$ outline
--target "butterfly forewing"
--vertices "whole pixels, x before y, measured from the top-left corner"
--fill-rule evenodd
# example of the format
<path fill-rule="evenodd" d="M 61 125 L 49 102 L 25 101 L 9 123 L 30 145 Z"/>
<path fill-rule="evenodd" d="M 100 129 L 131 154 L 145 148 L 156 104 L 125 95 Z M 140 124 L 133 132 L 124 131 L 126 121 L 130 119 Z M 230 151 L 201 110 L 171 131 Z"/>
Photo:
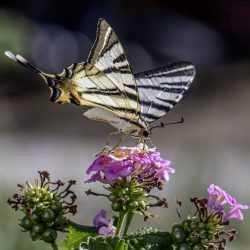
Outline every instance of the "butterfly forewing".
<path fill-rule="evenodd" d="M 85 103 L 85 105 L 94 107 L 98 107 L 108 111 L 120 117 L 124 117 L 128 116 L 128 112 L 132 112 L 133 115 L 135 111 L 128 108 L 127 105 L 127 100 L 121 92 L 116 86 L 113 81 L 108 78 L 105 73 L 102 72 L 94 66 L 91 66 L 91 64 L 87 64 L 83 72 L 79 72 L 75 77 L 74 80 L 79 88 L 78 94 L 80 95 L 81 100 L 89 102 L 89 105 Z"/>
<path fill-rule="evenodd" d="M 127 109 L 127 117 L 131 120 L 138 120 L 138 113 L 140 109 L 138 99 L 138 92 L 134 77 L 127 59 L 121 44 L 119 41 L 117 36 L 113 30 L 109 25 L 104 19 L 100 19 L 98 23 L 97 34 L 95 42 L 91 50 L 90 54 L 88 58 L 88 62 L 95 66 L 111 80 L 115 86 L 116 90 L 119 91 L 120 95 L 125 101 L 126 105 L 121 105 L 121 108 Z M 112 93 L 110 95 L 112 98 Z"/>
<path fill-rule="evenodd" d="M 144 123 L 150 123 L 158 119 L 167 113 L 171 109 L 181 100 L 183 96 L 190 86 L 194 78 L 195 74 L 195 69 L 193 65 L 186 62 L 176 63 L 168 66 L 153 70 L 151 70 L 141 73 L 135 74 L 135 76 L 139 93 L 141 107 L 140 118 Z"/>

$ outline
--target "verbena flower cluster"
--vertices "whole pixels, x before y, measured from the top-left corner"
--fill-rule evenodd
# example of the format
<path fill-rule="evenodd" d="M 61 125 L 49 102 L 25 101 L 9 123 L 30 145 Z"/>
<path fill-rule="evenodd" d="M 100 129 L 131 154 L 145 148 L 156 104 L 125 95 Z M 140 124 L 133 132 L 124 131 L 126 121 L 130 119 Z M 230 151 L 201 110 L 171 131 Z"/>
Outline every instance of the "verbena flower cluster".
<path fill-rule="evenodd" d="M 207 190 L 209 194 L 207 202 L 208 215 L 213 216 L 217 215 L 221 217 L 221 223 L 224 223 L 229 221 L 233 219 L 239 220 L 243 220 L 244 218 L 242 213 L 241 210 L 248 209 L 249 209 L 249 205 L 243 205 L 238 203 L 236 199 L 229 194 L 218 186 L 213 184 L 211 184 L 207 189 Z"/>
<path fill-rule="evenodd" d="M 145 145 L 140 145 L 137 147 L 120 147 L 115 149 L 107 154 L 99 156 L 86 171 L 88 175 L 95 172 L 90 179 L 85 182 L 89 183 L 92 182 L 99 181 L 106 184 L 111 183 L 120 179 L 125 178 L 136 178 L 138 182 L 143 182 L 153 178 L 162 181 L 169 181 L 169 173 L 175 173 L 175 171 L 171 166 L 170 168 L 171 162 L 170 161 L 162 158 L 158 150 L 154 149 L 150 149 Z"/>
<path fill-rule="evenodd" d="M 135 147 L 118 147 L 110 151 L 106 151 L 97 157 L 86 171 L 90 178 L 85 183 L 101 182 L 106 193 L 97 193 L 89 189 L 85 194 L 108 198 L 115 213 L 112 218 L 108 219 L 107 212 L 102 209 L 93 217 L 92 226 L 79 225 L 66 217 L 68 213 L 76 214 L 75 195 L 71 188 L 75 181 L 69 181 L 67 187 L 60 191 L 64 185 L 63 181 L 51 182 L 47 171 L 39 172 L 40 182 L 36 180 L 34 185 L 28 182 L 24 185 L 19 185 L 22 195 L 16 194 L 7 202 L 16 210 L 20 209 L 25 214 L 20 223 L 23 230 L 28 231 L 32 240 L 42 240 L 52 245 L 53 249 L 57 250 L 59 246 L 63 248 L 83 250 L 108 249 L 124 250 L 151 249 L 159 250 L 163 249 L 174 250 L 222 250 L 226 248 L 227 243 L 235 239 L 236 230 L 228 228 L 231 220 L 244 220 L 242 210 L 249 209 L 248 205 L 242 205 L 232 196 L 217 185 L 212 184 L 207 187 L 208 196 L 202 199 L 196 198 L 190 199 L 195 207 L 195 212 L 189 214 L 188 218 L 180 219 L 180 223 L 174 224 L 170 232 L 166 232 L 152 228 L 143 228 L 134 233 L 129 233 L 129 227 L 134 215 L 142 215 L 146 221 L 157 216 L 149 212 L 150 207 L 168 207 L 168 202 L 166 198 L 161 198 L 153 193 L 154 188 L 161 190 L 165 182 L 169 181 L 170 174 L 176 173 L 170 161 L 163 158 L 158 150 L 154 148 L 149 148 L 141 143 Z M 67 236 L 63 242 L 57 245 L 56 241 L 58 232 L 66 232 Z M 180 209 L 182 202 L 178 201 L 178 214 L 180 218 Z"/>
<path fill-rule="evenodd" d="M 177 249 L 192 249 L 196 250 L 203 249 L 209 249 L 220 250 L 225 249 L 227 243 L 235 239 L 236 231 L 232 229 L 227 230 L 226 227 L 232 219 L 243 220 L 243 215 L 241 211 L 243 209 L 248 209 L 248 206 L 239 204 L 232 196 L 218 186 L 211 183 L 207 189 L 208 193 L 208 197 L 203 199 L 191 198 L 191 200 L 194 204 L 196 208 L 196 212 L 191 216 L 191 215 L 180 224 L 175 224 L 172 229 L 172 236 L 173 244 L 176 245 Z"/>
<path fill-rule="evenodd" d="M 25 185 L 17 184 L 22 194 L 15 194 L 7 200 L 9 204 L 13 209 L 22 211 L 25 215 L 21 220 L 20 225 L 22 229 L 29 232 L 33 241 L 40 239 L 49 243 L 54 243 L 57 237 L 57 231 L 65 230 L 68 226 L 66 216 L 69 212 L 74 215 L 77 212 L 76 197 L 75 193 L 70 188 L 77 183 L 73 180 L 70 180 L 64 188 L 65 183 L 60 180 L 53 182 L 50 179 L 49 173 L 47 171 L 39 172 L 40 181 L 36 179 L 34 185 L 27 181 Z"/>
<path fill-rule="evenodd" d="M 106 237 L 110 236 L 114 237 L 115 235 L 116 228 L 113 226 L 112 221 L 108 220 L 107 217 L 107 212 L 105 210 L 101 209 L 99 213 L 93 218 L 93 225 L 98 228 L 98 234 L 104 236 L 102 237 Z"/>

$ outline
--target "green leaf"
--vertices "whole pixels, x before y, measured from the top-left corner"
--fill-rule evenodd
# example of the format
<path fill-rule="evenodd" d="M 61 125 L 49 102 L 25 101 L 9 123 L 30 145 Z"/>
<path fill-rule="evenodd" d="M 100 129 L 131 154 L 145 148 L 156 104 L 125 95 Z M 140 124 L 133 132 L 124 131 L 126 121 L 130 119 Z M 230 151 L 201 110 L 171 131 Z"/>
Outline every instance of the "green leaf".
<path fill-rule="evenodd" d="M 95 233 L 91 232 L 86 232 L 80 231 L 75 228 L 71 226 L 70 225 L 67 229 L 68 233 L 66 237 L 63 242 L 59 243 L 59 247 L 62 248 L 69 248 L 67 249 L 74 248 L 78 248 L 82 242 L 83 242 L 87 241 L 89 237 L 97 235 Z"/>
<path fill-rule="evenodd" d="M 171 236 L 172 235 L 168 232 L 160 231 L 156 229 L 152 228 L 141 228 L 143 229 L 139 229 L 136 233 L 130 234 L 125 236 L 125 240 L 128 245 L 128 250 L 173 250 Z"/>
<path fill-rule="evenodd" d="M 128 250 L 128 246 L 123 239 L 119 239 L 119 237 L 113 237 L 115 238 L 110 237 L 106 238 L 101 237 L 93 238 L 95 237 L 90 237 L 88 240 L 88 242 L 84 242 L 80 245 L 85 249 L 92 250 L 101 250 L 99 249 L 106 250 Z"/>

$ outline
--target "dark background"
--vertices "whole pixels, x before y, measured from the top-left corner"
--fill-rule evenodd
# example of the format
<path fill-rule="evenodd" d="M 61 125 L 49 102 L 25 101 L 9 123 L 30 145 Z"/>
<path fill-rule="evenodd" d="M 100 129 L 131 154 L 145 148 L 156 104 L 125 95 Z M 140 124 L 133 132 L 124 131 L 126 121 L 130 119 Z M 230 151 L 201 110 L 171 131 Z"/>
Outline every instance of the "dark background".
<path fill-rule="evenodd" d="M 206 187 L 211 183 L 215 183 L 226 189 L 242 203 L 250 204 L 249 196 L 250 124 L 249 100 L 250 86 L 250 1 L 215 0 L 211 1 L 159 1 L 155 0 L 135 1 L 41 1 L 14 1 L 0 1 L 0 85 L 0 155 L 1 221 L 3 225 L 0 232 L 1 249 L 7 250 L 18 249 L 45 249 L 43 243 L 33 243 L 25 233 L 19 233 L 14 213 L 6 206 L 5 201 L 15 190 L 15 183 L 22 183 L 26 180 L 32 180 L 36 175 L 36 170 L 48 169 L 54 178 L 78 179 L 79 212 L 74 218 L 82 223 L 91 223 L 91 217 L 103 207 L 111 212 L 108 203 L 101 199 L 85 197 L 82 193 L 90 187 L 83 184 L 86 179 L 85 171 L 93 159 L 93 155 L 100 150 L 106 141 L 108 133 L 114 130 L 110 125 L 87 120 L 82 114 L 85 108 L 68 105 L 58 105 L 49 102 L 49 91 L 38 76 L 15 64 L 2 54 L 6 49 L 21 54 L 42 69 L 52 73 L 58 73 L 73 62 L 85 61 L 95 37 L 97 20 L 102 17 L 108 21 L 119 37 L 134 72 L 142 71 L 161 66 L 171 62 L 184 60 L 191 61 L 197 68 L 196 80 L 180 104 L 161 120 L 165 122 L 179 120 L 182 115 L 185 119 L 184 124 L 157 130 L 152 136 L 152 140 L 166 158 L 171 160 L 176 171 L 162 193 L 168 197 L 170 205 L 168 210 L 154 211 L 161 216 L 161 220 L 151 220 L 147 223 L 167 230 L 178 219 L 175 212 L 174 196 L 180 197 L 184 202 L 184 206 L 189 207 L 188 197 L 199 195 L 206 195 Z M 246 220 L 242 223 L 235 222 L 234 226 L 241 229 L 238 238 L 228 249 L 247 250 L 250 245 L 248 234 L 250 229 L 248 212 L 245 212 Z M 146 226 L 141 217 L 133 225 L 134 231 L 138 226 Z M 135 140 L 128 140 L 127 145 L 135 145 Z M 101 186 L 93 184 L 92 188 L 99 190 Z M 183 207 L 183 215 L 188 214 Z"/>

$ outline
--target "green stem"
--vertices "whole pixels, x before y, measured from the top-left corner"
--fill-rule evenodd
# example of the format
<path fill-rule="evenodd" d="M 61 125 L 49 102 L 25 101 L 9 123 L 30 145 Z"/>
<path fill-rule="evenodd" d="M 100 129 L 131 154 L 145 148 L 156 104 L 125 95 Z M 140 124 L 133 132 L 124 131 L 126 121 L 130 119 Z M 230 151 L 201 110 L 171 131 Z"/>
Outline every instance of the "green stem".
<path fill-rule="evenodd" d="M 54 250 L 58 250 L 57 244 L 54 242 L 55 243 L 51 243 L 52 249 Z"/>
<path fill-rule="evenodd" d="M 68 224 L 69 225 L 75 228 L 79 231 L 88 232 L 98 233 L 98 228 L 91 226 L 87 226 L 78 224 L 70 220 L 67 220 Z"/>
<path fill-rule="evenodd" d="M 127 212 L 128 211 L 122 210 L 119 215 L 118 220 L 117 228 L 116 230 L 116 234 L 115 234 L 116 236 L 120 236 L 122 228 L 123 228 L 124 221 L 127 213 Z"/>
<path fill-rule="evenodd" d="M 129 211 L 126 218 L 126 222 L 124 230 L 123 235 L 126 235 L 128 231 L 130 225 L 133 217 L 134 215 L 135 214 L 131 211 Z"/>

